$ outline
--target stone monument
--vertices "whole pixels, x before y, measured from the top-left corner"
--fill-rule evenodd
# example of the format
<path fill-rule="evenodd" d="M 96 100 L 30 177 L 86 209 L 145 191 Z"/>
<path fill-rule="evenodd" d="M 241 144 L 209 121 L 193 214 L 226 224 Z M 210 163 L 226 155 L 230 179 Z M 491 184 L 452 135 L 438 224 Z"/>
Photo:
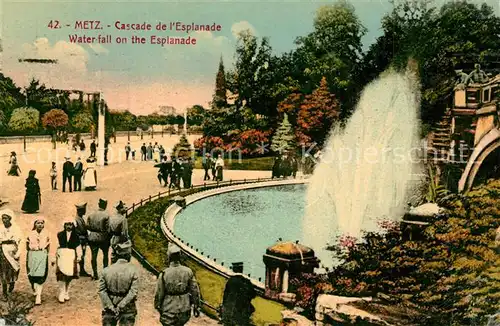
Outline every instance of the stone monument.
<path fill-rule="evenodd" d="M 98 119 L 98 153 L 97 157 L 98 157 L 97 165 L 102 166 L 106 165 L 105 164 L 105 149 L 106 145 L 105 136 L 105 108 L 102 102 L 102 94 L 103 93 L 99 92 L 98 105 L 98 114 L 99 112 Z"/>

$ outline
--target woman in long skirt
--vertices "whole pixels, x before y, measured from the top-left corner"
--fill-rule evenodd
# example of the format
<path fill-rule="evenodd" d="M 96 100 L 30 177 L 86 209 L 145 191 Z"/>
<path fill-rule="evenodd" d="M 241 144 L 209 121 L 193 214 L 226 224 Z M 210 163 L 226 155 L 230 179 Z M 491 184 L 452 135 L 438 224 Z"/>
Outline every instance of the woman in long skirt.
<path fill-rule="evenodd" d="M 219 181 L 223 181 L 223 175 L 224 161 L 221 155 L 219 154 L 218 158 L 215 163 L 216 171 L 216 180 Z"/>
<path fill-rule="evenodd" d="M 56 273 L 59 289 L 58 299 L 60 303 L 70 300 L 69 292 L 70 282 L 74 279 L 78 278 L 78 262 L 80 261 L 82 252 L 79 238 L 75 230 L 75 222 L 68 218 L 64 223 L 64 229 L 60 232 L 57 235 L 59 246 L 57 250 L 55 263 L 57 264 Z"/>
<path fill-rule="evenodd" d="M 35 295 L 35 305 L 41 305 L 41 297 L 43 286 L 47 278 L 48 272 L 48 256 L 50 245 L 50 239 L 48 233 L 45 229 L 45 219 L 42 217 L 37 217 L 34 221 L 33 228 L 27 239 L 27 269 L 28 277 Z"/>
<path fill-rule="evenodd" d="M 11 155 L 9 163 L 11 164 L 11 166 L 8 172 L 8 175 L 11 176 L 19 176 L 21 172 L 20 168 L 18 164 L 17 157 L 15 152 L 11 152 Z"/>
<path fill-rule="evenodd" d="M 0 225 L 0 280 L 2 284 L 2 288 L 4 297 L 7 298 L 13 290 L 19 274 L 20 266 L 19 262 L 20 254 L 19 246 L 22 238 L 21 232 L 17 225 L 13 224 L 14 215 L 13 210 L 7 209 L 0 212 L 2 222 Z"/>
<path fill-rule="evenodd" d="M 96 167 L 95 160 L 95 158 L 91 157 L 87 159 L 87 167 L 84 172 L 83 181 L 83 185 L 85 190 L 94 190 L 96 189 L 97 181 L 97 175 L 95 167 Z"/>
<path fill-rule="evenodd" d="M 40 207 L 41 199 L 41 194 L 40 189 L 39 182 L 37 178 L 35 178 L 36 172 L 35 170 L 30 170 L 28 178 L 27 177 L 25 185 L 26 189 L 26 193 L 25 198 L 22 205 L 22 211 L 29 213 L 34 213 L 38 211 Z"/>

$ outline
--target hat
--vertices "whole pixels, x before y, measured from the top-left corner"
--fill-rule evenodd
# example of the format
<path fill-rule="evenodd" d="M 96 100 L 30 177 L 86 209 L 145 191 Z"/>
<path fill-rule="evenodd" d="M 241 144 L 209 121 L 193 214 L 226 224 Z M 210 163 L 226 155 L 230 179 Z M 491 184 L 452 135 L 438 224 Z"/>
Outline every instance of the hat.
<path fill-rule="evenodd" d="M 0 216 L 3 217 L 5 215 L 9 216 L 10 218 L 14 218 L 14 212 L 10 209 L 5 209 L 0 212 Z"/>
<path fill-rule="evenodd" d="M 33 221 L 33 226 L 32 230 L 36 230 L 35 229 L 36 222 L 42 221 L 41 222 L 45 223 L 45 218 L 41 216 L 38 216 L 34 218 Z"/>
<path fill-rule="evenodd" d="M 99 203 L 100 205 L 103 204 L 107 204 L 107 200 L 103 199 L 99 199 Z"/>
<path fill-rule="evenodd" d="M 80 204 L 75 204 L 75 206 L 77 209 L 78 210 L 86 209 L 87 203 L 82 203 Z"/>
<path fill-rule="evenodd" d="M 120 200 L 120 201 L 115 204 L 114 206 L 116 209 L 120 209 L 125 207 L 125 203 L 124 202 Z"/>
<path fill-rule="evenodd" d="M 168 248 L 168 252 L 167 250 L 168 256 L 171 256 L 173 254 L 180 253 L 181 251 L 181 250 L 178 246 L 173 243 L 169 243 Z"/>
<path fill-rule="evenodd" d="M 132 244 L 130 240 L 125 241 L 127 242 L 120 243 L 114 246 L 113 249 L 116 255 L 122 255 L 131 254 L 132 252 Z"/>
<path fill-rule="evenodd" d="M 16 153 L 17 152 L 13 151 L 12 150 L 11 155 L 16 155 Z"/>

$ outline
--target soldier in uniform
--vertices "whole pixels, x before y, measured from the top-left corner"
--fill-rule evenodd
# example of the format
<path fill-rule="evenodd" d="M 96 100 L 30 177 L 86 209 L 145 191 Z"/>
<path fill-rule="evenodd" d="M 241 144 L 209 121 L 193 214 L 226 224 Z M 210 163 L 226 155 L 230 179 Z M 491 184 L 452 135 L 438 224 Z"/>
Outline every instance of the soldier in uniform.
<path fill-rule="evenodd" d="M 123 243 L 129 240 L 127 219 L 126 219 L 125 215 L 127 208 L 125 204 L 120 200 L 115 206 L 116 212 L 110 217 L 109 224 L 109 234 L 111 237 L 110 244 L 113 249 L 117 244 Z M 111 257 L 111 261 L 113 264 L 116 260 L 116 256 L 114 254 L 114 250 L 112 250 Z"/>
<path fill-rule="evenodd" d="M 91 261 L 93 272 L 93 279 L 98 280 L 97 265 L 97 257 L 100 249 L 103 254 L 103 268 L 107 267 L 109 263 L 109 249 L 110 245 L 109 228 L 109 215 L 106 211 L 107 205 L 107 201 L 103 199 L 99 199 L 98 205 L 99 209 L 95 212 L 89 215 L 87 219 L 88 240 L 92 255 Z"/>
<path fill-rule="evenodd" d="M 191 306 L 193 306 L 193 310 L 195 317 L 199 316 L 200 294 L 198 284 L 195 278 L 193 271 L 189 268 L 180 264 L 180 248 L 171 243 L 168 248 L 169 266 L 159 275 L 155 297 L 155 308 L 160 314 L 160 321 L 163 326 L 171 325 L 176 326 L 181 326 L 186 324 L 189 320 L 191 316 Z"/>
<path fill-rule="evenodd" d="M 131 256 L 131 241 L 118 244 L 114 248 L 114 254 L 118 258 L 116 262 L 103 270 L 101 278 L 99 282 L 99 293 L 102 305 L 102 326 L 128 325 L 134 325 L 137 313 L 136 302 L 139 286 L 139 273 L 136 267 L 130 262 Z"/>
<path fill-rule="evenodd" d="M 88 241 L 88 232 L 86 226 L 85 218 L 87 203 L 76 204 L 76 215 L 75 222 L 76 226 L 75 230 L 80 242 L 82 253 L 81 259 L 79 263 L 80 270 L 79 272 L 79 276 L 84 277 L 88 277 L 92 276 L 85 271 L 85 258 Z"/>

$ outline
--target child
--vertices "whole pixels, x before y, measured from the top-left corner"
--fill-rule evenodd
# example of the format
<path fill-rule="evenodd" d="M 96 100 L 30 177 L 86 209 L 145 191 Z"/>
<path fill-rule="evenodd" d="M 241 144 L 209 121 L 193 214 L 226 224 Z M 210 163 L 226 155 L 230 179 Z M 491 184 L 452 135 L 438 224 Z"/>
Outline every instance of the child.
<path fill-rule="evenodd" d="M 52 162 L 52 166 L 50 170 L 51 183 L 52 189 L 53 190 L 57 190 L 57 172 L 56 163 L 54 162 Z"/>
<path fill-rule="evenodd" d="M 132 150 L 131 154 L 132 152 L 132 160 L 136 160 L 135 159 L 136 150 L 134 150 L 136 149 Z"/>

